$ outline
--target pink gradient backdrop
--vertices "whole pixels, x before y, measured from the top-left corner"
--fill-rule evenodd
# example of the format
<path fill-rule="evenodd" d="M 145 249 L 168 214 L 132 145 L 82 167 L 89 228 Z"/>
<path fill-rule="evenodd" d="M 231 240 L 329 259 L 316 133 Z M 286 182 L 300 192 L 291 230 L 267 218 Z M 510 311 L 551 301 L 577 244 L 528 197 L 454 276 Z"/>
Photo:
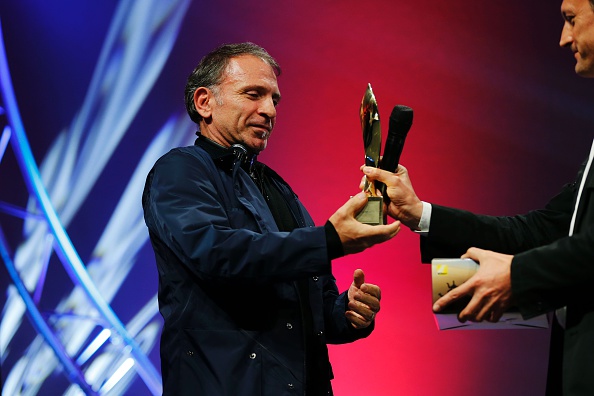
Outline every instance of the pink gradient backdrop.
<path fill-rule="evenodd" d="M 367 83 L 371 82 L 378 101 L 385 135 L 390 111 L 395 104 L 405 104 L 415 109 L 415 118 L 401 161 L 409 168 L 417 192 L 423 199 L 492 214 L 513 214 L 543 205 L 575 172 L 585 154 L 591 134 L 579 123 L 586 119 L 570 101 L 584 94 L 586 82 L 574 76 L 570 51 L 561 51 L 557 45 L 561 26 L 558 2 L 519 2 L 507 3 L 466 1 L 453 2 L 343 1 L 259 2 L 257 7 L 250 3 L 222 2 L 193 17 L 205 36 L 216 37 L 218 42 L 250 40 L 265 46 L 284 66 L 279 82 L 283 96 L 277 126 L 262 160 L 277 169 L 293 186 L 320 225 L 357 189 L 363 157 L 358 108 Z M 430 267 L 420 264 L 418 237 L 405 229 L 394 241 L 336 261 L 332 267 L 342 290 L 349 285 L 354 268 L 364 268 L 368 281 L 383 287 L 382 309 L 373 336 L 354 344 L 331 347 L 336 395 L 544 395 L 549 331 L 437 331 L 430 307 Z"/>
<path fill-rule="evenodd" d="M 373 84 L 386 136 L 388 115 L 395 104 L 412 106 L 416 116 L 401 159 L 408 168 L 418 195 L 425 200 L 491 214 L 514 214 L 540 207 L 567 182 L 572 180 L 592 141 L 592 83 L 574 75 L 572 54 L 557 47 L 561 23 L 558 1 L 477 2 L 472 0 L 407 2 L 401 1 L 306 0 L 291 2 L 264 0 L 253 2 L 224 0 L 192 3 L 173 52 L 136 126 L 139 131 L 154 130 L 162 123 L 153 114 L 183 111 L 182 93 L 187 74 L 207 51 L 224 42 L 253 41 L 267 48 L 284 69 L 278 81 L 283 97 L 269 149 L 260 157 L 287 179 L 320 225 L 358 189 L 363 154 L 358 109 L 367 83 Z M 369 338 L 350 345 L 331 346 L 336 395 L 543 396 L 550 334 L 546 331 L 437 331 L 431 311 L 430 268 L 420 263 L 418 236 L 405 229 L 393 240 L 357 255 L 336 260 L 332 267 L 342 291 L 349 286 L 354 269 L 365 269 L 367 281 L 381 286 L 383 299 L 376 330 Z M 18 99 L 39 162 L 56 134 L 69 121 L 79 105 L 116 3 L 78 5 L 72 16 L 82 15 L 72 32 L 58 37 L 60 45 L 53 45 L 48 31 L 64 26 L 64 20 L 45 17 L 45 12 L 32 12 L 44 3 L 27 0 L 5 2 L 3 23 Z M 130 146 L 130 159 L 149 144 L 151 137 L 138 132 Z M 85 225 L 101 223 L 95 210 L 78 215 Z M 156 287 L 156 273 L 148 271 L 142 288 Z M 123 160 L 121 166 L 128 169 L 133 161 Z M 143 130 L 141 122 L 154 122 Z M 66 9 L 74 5 L 58 1 Z M 75 69 L 80 76 L 70 78 Z"/>

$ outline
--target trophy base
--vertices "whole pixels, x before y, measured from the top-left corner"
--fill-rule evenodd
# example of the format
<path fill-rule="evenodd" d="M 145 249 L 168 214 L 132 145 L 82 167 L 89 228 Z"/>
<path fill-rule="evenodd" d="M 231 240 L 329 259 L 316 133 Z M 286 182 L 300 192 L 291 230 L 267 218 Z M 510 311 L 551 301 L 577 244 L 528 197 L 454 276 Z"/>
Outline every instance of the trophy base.
<path fill-rule="evenodd" d="M 356 215 L 356 219 L 360 222 L 365 224 L 374 225 L 384 225 L 383 204 L 383 197 L 369 197 L 368 202 L 361 212 Z"/>

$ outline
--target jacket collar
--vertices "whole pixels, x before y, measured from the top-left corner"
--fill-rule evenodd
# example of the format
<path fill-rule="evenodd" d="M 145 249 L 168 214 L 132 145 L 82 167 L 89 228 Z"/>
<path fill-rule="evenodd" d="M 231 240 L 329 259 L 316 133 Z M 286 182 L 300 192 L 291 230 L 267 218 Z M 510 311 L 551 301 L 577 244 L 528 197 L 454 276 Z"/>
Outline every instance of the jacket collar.
<path fill-rule="evenodd" d="M 233 167 L 239 162 L 241 163 L 241 167 L 250 175 L 257 160 L 257 155 L 248 153 L 244 147 L 240 145 L 235 145 L 231 147 L 225 147 L 202 135 L 201 135 L 199 131 L 195 133 L 198 136 L 194 144 L 204 149 L 211 157 L 217 166 L 219 166 L 221 169 L 233 171 Z"/>

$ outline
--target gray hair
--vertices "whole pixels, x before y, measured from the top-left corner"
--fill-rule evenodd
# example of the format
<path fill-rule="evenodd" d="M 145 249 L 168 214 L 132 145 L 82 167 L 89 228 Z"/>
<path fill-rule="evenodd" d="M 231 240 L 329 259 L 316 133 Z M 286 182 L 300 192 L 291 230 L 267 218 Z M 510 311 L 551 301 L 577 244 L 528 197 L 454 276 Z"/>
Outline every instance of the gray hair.
<path fill-rule="evenodd" d="M 223 78 L 224 71 L 232 58 L 244 55 L 252 55 L 261 59 L 272 67 L 276 75 L 279 76 L 281 72 L 281 68 L 275 59 L 263 48 L 251 42 L 228 44 L 220 46 L 202 58 L 198 65 L 189 76 L 185 88 L 185 101 L 186 109 L 190 117 L 195 123 L 199 124 L 203 117 L 197 111 L 194 102 L 194 92 L 200 87 L 205 87 L 213 91 L 217 95 L 217 89 Z"/>

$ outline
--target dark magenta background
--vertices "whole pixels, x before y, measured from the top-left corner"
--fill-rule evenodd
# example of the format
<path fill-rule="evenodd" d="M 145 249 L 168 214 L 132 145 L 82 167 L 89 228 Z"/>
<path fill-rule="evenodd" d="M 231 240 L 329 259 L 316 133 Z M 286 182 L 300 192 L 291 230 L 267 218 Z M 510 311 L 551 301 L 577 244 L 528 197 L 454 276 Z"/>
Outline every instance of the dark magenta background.
<path fill-rule="evenodd" d="M 224 42 L 253 41 L 265 47 L 284 68 L 279 83 L 283 98 L 278 110 L 278 121 L 267 151 L 259 157 L 287 179 L 320 225 L 357 190 L 363 156 L 358 110 L 367 82 L 372 84 L 378 102 L 385 136 L 391 107 L 400 103 L 414 108 L 415 118 L 401 160 L 409 169 L 417 194 L 424 200 L 490 214 L 517 214 L 543 205 L 565 183 L 571 181 L 589 149 L 592 139 L 593 83 L 574 75 L 572 54 L 557 47 L 562 23 L 559 11 L 560 2 L 531 0 L 516 2 L 438 1 L 343 1 L 309 0 L 293 2 L 263 0 L 255 2 L 227 1 L 193 2 L 171 56 L 144 106 L 103 179 L 123 186 L 154 133 L 171 113 L 183 111 L 182 93 L 187 74 L 207 51 Z M 331 347 L 336 395 L 543 395 L 548 351 L 549 331 L 437 331 L 431 311 L 430 268 L 420 263 L 418 236 L 405 229 L 394 240 L 361 253 L 334 261 L 333 270 L 341 289 L 348 288 L 354 268 L 364 268 L 367 281 L 381 286 L 383 299 L 376 330 L 368 339 L 352 344 Z M 3 0 L 0 15 L 14 84 L 26 129 L 39 163 L 58 132 L 70 123 L 83 98 L 117 2 Z M 88 257 L 121 191 L 91 197 L 68 230 L 84 261 Z M 143 293 L 149 296 L 156 291 L 156 273 L 150 248 L 146 246 L 138 264 L 143 270 L 126 287 L 132 301 Z M 135 307 L 115 303 L 114 309 L 123 317 L 131 316 Z M 150 355 L 158 365 L 156 352 Z M 2 184 L 10 183 L 3 174 Z"/>

